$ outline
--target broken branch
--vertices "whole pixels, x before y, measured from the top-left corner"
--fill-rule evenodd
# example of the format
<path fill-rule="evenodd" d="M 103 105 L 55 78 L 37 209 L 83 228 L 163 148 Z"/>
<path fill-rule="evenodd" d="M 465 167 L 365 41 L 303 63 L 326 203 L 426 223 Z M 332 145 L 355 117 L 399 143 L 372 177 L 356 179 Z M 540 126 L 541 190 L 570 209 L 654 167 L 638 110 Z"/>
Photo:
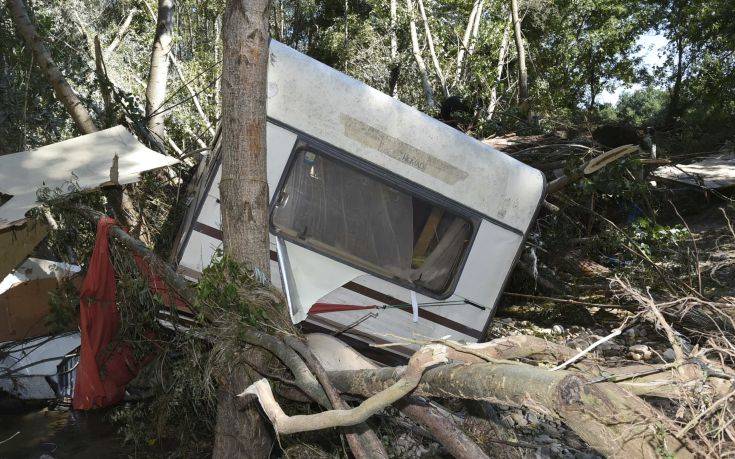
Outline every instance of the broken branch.
<path fill-rule="evenodd" d="M 261 379 L 250 386 L 239 396 L 250 395 L 256 395 L 263 409 L 273 425 L 277 433 L 286 434 L 326 429 L 326 428 L 351 426 L 364 422 L 376 413 L 399 400 L 416 388 L 425 370 L 434 365 L 447 362 L 447 350 L 445 346 L 437 345 L 429 345 L 422 348 L 411 357 L 403 375 L 389 386 L 363 401 L 358 407 L 347 410 L 333 410 L 311 415 L 303 415 L 289 416 L 285 414 L 273 396 L 270 385 L 266 379 Z"/>

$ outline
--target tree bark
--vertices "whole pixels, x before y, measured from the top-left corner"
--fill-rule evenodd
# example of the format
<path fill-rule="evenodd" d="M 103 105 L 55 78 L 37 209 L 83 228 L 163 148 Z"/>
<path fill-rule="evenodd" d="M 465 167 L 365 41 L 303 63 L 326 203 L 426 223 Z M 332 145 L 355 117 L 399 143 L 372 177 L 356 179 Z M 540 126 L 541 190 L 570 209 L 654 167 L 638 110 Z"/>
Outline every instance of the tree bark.
<path fill-rule="evenodd" d="M 400 73 L 400 63 L 398 59 L 397 28 L 397 0 L 390 0 L 390 62 L 389 93 L 393 98 L 398 98 L 398 81 Z"/>
<path fill-rule="evenodd" d="M 169 62 L 168 56 L 171 50 L 173 35 L 173 11 L 174 7 L 173 0 L 159 0 L 158 7 L 156 31 L 151 54 L 150 69 L 146 91 L 146 108 L 147 126 L 149 130 L 162 144 L 165 140 L 165 112 L 161 110 L 165 99 L 168 76 Z"/>
<path fill-rule="evenodd" d="M 421 54 L 416 27 L 414 12 L 413 0 L 406 0 L 409 17 L 409 24 L 412 47 L 413 54 L 420 74 L 425 95 L 429 108 L 432 109 L 435 107 L 435 103 L 433 93 L 429 79 L 425 62 Z"/>
<path fill-rule="evenodd" d="M 68 83 L 54 61 L 49 51 L 43 43 L 42 39 L 30 19 L 25 6 L 22 0 L 6 0 L 6 5 L 9 10 L 18 33 L 24 40 L 32 52 L 35 60 L 51 84 L 56 96 L 62 103 L 70 114 L 78 129 L 84 134 L 88 134 L 98 131 L 90 115 L 75 92 Z"/>
<path fill-rule="evenodd" d="M 527 72 L 525 58 L 525 51 L 522 34 L 521 26 L 521 22 L 518 11 L 518 0 L 511 0 L 511 13 L 514 26 L 514 35 L 518 58 L 518 85 L 519 107 L 521 114 L 525 119 L 530 111 L 528 96 L 528 89 Z"/>
<path fill-rule="evenodd" d="M 465 59 L 461 69 L 461 73 L 459 75 L 459 79 L 466 78 L 468 65 L 467 64 L 467 60 L 473 55 L 479 32 L 483 9 L 484 7 L 484 0 L 480 0 L 474 19 L 473 23 Z"/>
<path fill-rule="evenodd" d="M 261 271 L 269 277 L 269 247 L 267 217 L 268 188 L 266 170 L 266 99 L 269 32 L 269 0 L 228 0 L 223 17 L 222 35 L 223 39 L 223 66 L 221 86 L 222 114 L 222 138 L 221 142 L 222 174 L 220 186 L 223 240 L 225 253 L 235 261 Z M 273 446 L 268 426 L 254 405 L 241 410 L 234 395 L 240 392 L 252 382 L 244 370 L 237 369 L 224 375 L 218 398 L 218 410 L 213 457 L 218 458 L 243 456 L 248 457 L 268 457 Z M 265 360 L 266 356 L 259 356 L 258 360 Z"/>
<path fill-rule="evenodd" d="M 487 119 L 491 120 L 494 115 L 498 100 L 498 88 L 503 76 L 503 69 L 504 69 L 509 47 L 510 30 L 510 26 L 513 21 L 512 14 L 509 13 L 509 16 L 505 26 L 498 55 L 498 61 L 496 69 L 497 78 L 496 83 L 491 91 L 490 100 L 487 113 Z"/>
<path fill-rule="evenodd" d="M 479 36 L 479 32 L 482 16 L 484 5 L 484 0 L 481 0 L 478 6 L 478 9 L 475 15 L 472 31 L 468 48 L 467 53 L 468 57 L 472 55 L 477 41 L 477 37 Z"/>
<path fill-rule="evenodd" d="M 418 0 L 419 11 L 422 18 L 427 39 L 428 45 L 434 68 L 438 78 L 439 78 L 443 93 L 445 97 L 449 97 L 450 94 L 448 88 L 439 60 L 435 51 L 434 42 L 424 5 L 423 0 Z"/>

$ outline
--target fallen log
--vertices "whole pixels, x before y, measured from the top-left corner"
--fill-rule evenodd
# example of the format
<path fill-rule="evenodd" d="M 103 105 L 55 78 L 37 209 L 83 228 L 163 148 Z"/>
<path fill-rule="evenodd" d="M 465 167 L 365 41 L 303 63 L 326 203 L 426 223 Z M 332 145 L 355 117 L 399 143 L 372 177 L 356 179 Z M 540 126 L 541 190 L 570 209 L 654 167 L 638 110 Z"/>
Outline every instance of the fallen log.
<path fill-rule="evenodd" d="M 669 433 L 674 430 L 671 422 L 638 397 L 613 383 L 592 384 L 583 377 L 568 371 L 552 372 L 525 364 L 482 363 L 478 364 L 445 365 L 427 370 L 413 393 L 414 395 L 481 400 L 514 405 L 521 405 L 561 419 L 594 449 L 607 456 L 658 457 L 664 452 L 681 457 L 693 457 L 691 451 L 678 439 Z M 366 370 L 329 372 L 330 379 L 339 391 L 369 397 L 398 381 L 405 370 L 400 367 Z"/>
<path fill-rule="evenodd" d="M 574 362 L 573 366 L 597 382 L 615 382 L 624 389 L 638 396 L 653 396 L 672 399 L 679 399 L 685 394 L 684 390 L 697 383 L 705 381 L 711 382 L 714 389 L 720 394 L 725 385 L 724 380 L 714 377 L 697 362 L 682 362 L 678 364 L 638 364 L 619 367 L 606 367 L 597 359 L 586 356 L 584 360 Z M 515 335 L 496 339 L 490 342 L 465 345 L 452 348 L 449 358 L 467 363 L 480 363 L 501 359 L 507 360 L 524 359 L 554 363 L 566 361 L 578 354 L 575 350 L 567 346 L 533 336 L 525 335 Z M 471 354 L 462 350 L 473 352 Z"/>

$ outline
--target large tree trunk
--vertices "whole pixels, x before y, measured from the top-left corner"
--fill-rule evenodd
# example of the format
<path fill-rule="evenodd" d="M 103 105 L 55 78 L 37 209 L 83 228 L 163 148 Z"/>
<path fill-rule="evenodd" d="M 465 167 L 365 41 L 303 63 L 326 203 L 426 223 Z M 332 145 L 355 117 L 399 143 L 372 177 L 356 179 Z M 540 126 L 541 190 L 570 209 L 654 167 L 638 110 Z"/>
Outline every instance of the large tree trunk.
<path fill-rule="evenodd" d="M 398 81 L 400 73 L 400 63 L 398 60 L 397 25 L 397 0 L 390 0 L 390 65 L 389 88 L 389 93 L 393 98 L 398 98 Z"/>
<path fill-rule="evenodd" d="M 49 51 L 45 46 L 29 17 L 23 0 L 6 0 L 6 5 L 10 12 L 19 35 L 23 38 L 27 45 L 32 51 L 35 60 L 51 84 L 55 94 L 69 112 L 77 127 L 84 134 L 89 134 L 98 131 L 90 115 L 75 92 L 68 83 L 54 61 Z"/>
<path fill-rule="evenodd" d="M 470 399 L 530 407 L 560 418 L 595 450 L 608 457 L 638 457 L 653 458 L 669 454 L 679 457 L 694 457 L 684 444 L 669 433 L 673 428 L 666 419 L 644 401 L 613 383 L 592 384 L 576 374 L 565 371 L 552 371 L 515 362 L 493 363 L 443 365 L 425 372 L 413 395 Z M 397 382 L 403 373 L 402 368 L 383 368 L 374 370 L 329 371 L 329 376 L 336 388 L 342 392 L 365 396 L 371 396 Z"/>
<path fill-rule="evenodd" d="M 146 91 L 146 108 L 147 126 L 149 130 L 162 144 L 165 140 L 165 129 L 164 125 L 165 113 L 162 109 L 162 105 L 165 99 L 168 76 L 169 62 L 168 56 L 171 50 L 173 35 L 173 0 L 159 0 L 158 4 L 157 23 L 150 64 L 150 71 Z"/>
<path fill-rule="evenodd" d="M 419 45 L 414 13 L 413 0 L 406 0 L 409 18 L 409 25 L 412 44 L 412 49 L 422 81 L 422 83 L 427 103 L 430 109 L 434 109 L 435 105 L 433 91 L 431 87 L 425 62 L 421 54 L 421 50 Z"/>
<path fill-rule="evenodd" d="M 418 5 L 421 17 L 423 22 L 433 66 L 438 77 L 445 97 L 449 97 L 450 94 L 448 88 L 445 77 L 441 68 L 441 66 L 435 50 L 433 38 L 424 5 L 423 0 L 418 0 Z"/>
<path fill-rule="evenodd" d="M 223 19 L 223 66 L 221 86 L 222 114 L 222 177 L 220 185 L 223 240 L 225 253 L 235 261 L 269 274 L 269 255 L 267 213 L 268 188 L 266 170 L 266 100 L 269 30 L 269 0 L 228 0 Z M 224 375 L 219 394 L 214 457 L 268 457 L 273 445 L 268 426 L 254 405 L 240 410 L 235 396 L 252 382 L 242 368 L 239 367 Z"/>
<path fill-rule="evenodd" d="M 528 91 L 527 72 L 525 58 L 525 51 L 522 34 L 521 26 L 521 22 L 518 11 L 518 0 L 511 0 L 511 11 L 514 27 L 514 35 L 518 58 L 518 86 L 519 106 L 522 116 L 526 117 L 530 111 L 528 96 Z"/>
<path fill-rule="evenodd" d="M 498 100 L 498 89 L 503 77 L 503 73 L 509 48 L 510 26 L 513 20 L 512 18 L 512 14 L 509 13 L 509 17 L 506 23 L 498 55 L 498 61 L 496 71 L 497 77 L 496 82 L 491 91 L 490 100 L 488 107 L 487 116 L 488 120 L 492 119 L 494 115 Z"/>

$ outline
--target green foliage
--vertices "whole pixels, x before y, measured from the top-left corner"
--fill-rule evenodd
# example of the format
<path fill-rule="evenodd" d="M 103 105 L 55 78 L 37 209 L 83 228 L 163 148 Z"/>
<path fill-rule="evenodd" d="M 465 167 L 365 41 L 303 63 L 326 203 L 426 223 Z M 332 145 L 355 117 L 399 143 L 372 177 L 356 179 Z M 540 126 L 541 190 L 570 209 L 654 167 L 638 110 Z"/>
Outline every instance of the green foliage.
<path fill-rule="evenodd" d="M 117 426 L 124 443 L 143 456 L 180 457 L 204 456 L 210 453 L 216 415 L 216 395 L 214 383 L 207 367 L 207 350 L 200 342 L 193 340 L 172 341 L 153 363 L 134 382 L 153 386 L 146 391 L 149 396 L 146 401 L 117 406 L 111 411 L 110 418 Z"/>
<path fill-rule="evenodd" d="M 49 314 L 45 320 L 47 328 L 51 334 L 59 333 L 71 330 L 76 324 L 78 320 L 79 293 L 75 284 L 70 280 L 65 280 L 54 290 L 49 293 Z"/>
<path fill-rule="evenodd" d="M 673 247 L 677 247 L 683 242 L 687 240 L 691 237 L 688 230 L 682 225 L 664 226 L 657 224 L 649 219 L 644 217 L 636 220 L 630 227 L 631 237 L 638 245 L 647 256 L 652 256 L 654 250 L 664 251 Z"/>
<path fill-rule="evenodd" d="M 619 100 L 614 109 L 613 116 L 606 120 L 608 122 L 623 122 L 631 125 L 640 127 L 653 126 L 661 126 L 664 121 L 668 100 L 668 93 L 654 86 L 650 86 L 643 89 L 630 92 L 625 92 L 621 95 Z"/>
<path fill-rule="evenodd" d="M 201 304 L 196 308 L 201 311 L 207 308 L 215 308 L 229 312 L 234 312 L 248 324 L 255 325 L 266 320 L 265 311 L 256 302 L 248 301 L 249 297 L 242 294 L 257 282 L 252 272 L 225 255 L 218 249 L 213 256 L 210 265 L 205 268 L 202 276 L 196 285 L 198 302 Z"/>
<path fill-rule="evenodd" d="M 472 54 L 467 54 L 464 73 L 455 79 L 458 51 L 474 2 L 470 0 L 424 0 L 426 12 L 440 66 L 448 84 L 448 93 L 462 97 L 471 109 L 469 118 L 460 124 L 473 135 L 481 136 L 513 130 L 529 134 L 581 123 L 587 119 L 620 120 L 639 125 L 677 125 L 680 142 L 721 131 L 710 143 L 721 143 L 735 132 L 735 22 L 727 0 L 525 0 L 520 2 L 527 51 L 532 108 L 540 121 L 529 127 L 516 111 L 517 56 L 512 38 L 502 80 L 497 76 L 497 58 L 508 15 L 508 3 L 500 0 L 486 0 Z M 140 0 L 105 2 L 98 0 L 39 1 L 32 3 L 32 14 L 55 59 L 101 125 L 119 121 L 124 115 L 134 127 L 144 125 L 143 102 L 154 20 Z M 272 37 L 381 90 L 388 92 L 393 64 L 398 66 L 398 98 L 428 112 L 415 61 L 411 52 L 406 1 L 397 0 L 398 17 L 396 27 L 398 54 L 395 62 L 391 61 L 389 2 L 381 0 L 280 0 L 273 2 L 270 16 Z M 7 14 L 0 29 L 0 88 L 0 102 L 6 108 L 0 122 L 0 132 L 6 140 L 0 151 L 14 151 L 68 138 L 76 131 L 22 42 L 16 37 Z M 218 117 L 216 78 L 221 68 L 221 17 L 225 0 L 210 2 L 177 0 L 173 52 L 182 67 L 183 77 L 196 93 L 210 122 Z M 212 139 L 191 102 L 191 96 L 176 72 L 171 68 L 166 104 L 168 136 L 184 151 L 198 148 L 196 137 L 207 143 Z M 115 107 L 112 121 L 104 119 L 99 87 L 103 82 L 95 77 L 90 42 L 98 34 L 104 48 L 108 45 L 131 9 L 137 8 L 128 34 L 105 64 L 114 88 Z M 650 74 L 643 70 L 636 39 L 652 29 L 669 38 L 668 61 Z M 623 96 L 615 110 L 593 103 L 596 96 L 618 84 L 642 84 L 644 89 Z M 419 40 L 437 101 L 444 96 L 426 45 L 427 38 L 421 18 L 415 10 Z M 492 89 L 499 91 L 498 107 L 492 120 L 485 117 Z M 674 91 L 679 41 L 682 45 L 682 76 L 678 91 Z"/>

